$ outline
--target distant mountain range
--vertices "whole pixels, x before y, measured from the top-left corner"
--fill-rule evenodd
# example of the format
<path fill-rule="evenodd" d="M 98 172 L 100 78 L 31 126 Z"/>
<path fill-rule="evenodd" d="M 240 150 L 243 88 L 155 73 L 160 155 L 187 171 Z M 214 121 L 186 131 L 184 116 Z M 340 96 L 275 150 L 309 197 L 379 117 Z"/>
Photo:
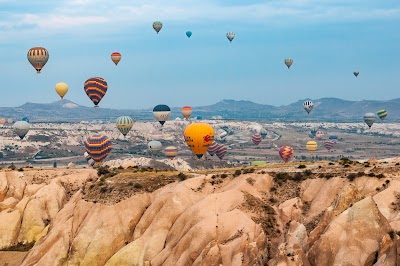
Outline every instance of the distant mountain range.
<path fill-rule="evenodd" d="M 385 109 L 389 114 L 385 120 L 393 122 L 399 121 L 400 113 L 400 98 L 391 100 L 383 101 L 366 100 L 360 101 L 350 101 L 334 98 L 324 98 L 320 99 L 304 99 L 288 105 L 278 107 L 270 105 L 259 104 L 250 101 L 224 100 L 210 106 L 193 107 L 193 112 L 192 117 L 201 117 L 204 119 L 209 119 L 216 116 L 220 116 L 224 119 L 231 120 L 274 121 L 289 121 L 287 122 L 306 121 L 341 122 L 362 122 L 364 113 L 371 112 L 375 113 L 381 109 Z M 113 120 L 122 115 L 127 115 L 139 120 L 153 120 L 152 109 L 134 110 L 122 110 L 102 108 L 84 107 L 65 99 L 55 102 L 46 104 L 32 103 L 27 103 L 18 107 L 0 107 L 0 117 L 11 118 L 15 121 L 27 116 L 31 122 L 74 122 L 98 120 L 108 121 Z M 309 115 L 303 108 L 303 102 L 307 100 L 312 100 L 315 104 L 314 108 Z M 171 118 L 181 117 L 180 111 L 180 107 L 173 107 Z"/>

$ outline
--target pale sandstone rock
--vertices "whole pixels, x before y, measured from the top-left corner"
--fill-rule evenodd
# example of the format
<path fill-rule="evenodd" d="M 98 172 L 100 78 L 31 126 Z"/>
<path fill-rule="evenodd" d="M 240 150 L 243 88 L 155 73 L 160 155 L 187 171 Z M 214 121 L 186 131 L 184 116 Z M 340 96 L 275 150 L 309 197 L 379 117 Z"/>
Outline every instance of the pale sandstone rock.
<path fill-rule="evenodd" d="M 0 203 L 0 213 L 3 210 L 11 208 L 14 208 L 15 206 L 19 201 L 13 197 L 10 197 L 6 199 L 1 202 Z"/>
<path fill-rule="evenodd" d="M 288 200 L 284 202 L 278 206 L 278 211 L 279 217 L 283 225 L 285 225 L 291 221 L 300 219 L 302 213 L 301 209 L 303 205 L 301 199 L 296 197 Z"/>
<path fill-rule="evenodd" d="M 308 255 L 308 259 L 312 265 L 372 265 L 375 255 L 380 249 L 381 240 L 390 230 L 390 225 L 383 215 L 379 211 L 375 203 L 370 196 L 356 203 L 350 208 L 343 212 L 331 222 L 322 236 L 314 244 L 310 249 Z"/>
<path fill-rule="evenodd" d="M 12 211 L 11 209 L 7 209 L 9 210 L 5 210 L 0 213 L 0 249 L 3 248 L 11 246 L 17 244 L 17 239 L 20 228 L 21 220 L 21 215 L 19 211 L 17 210 Z"/>
<path fill-rule="evenodd" d="M 14 171 L 12 172 L 6 172 L 6 174 L 8 185 L 8 191 L 6 197 L 13 197 L 19 200 L 23 198 L 24 192 L 26 186 L 26 182 L 23 178 L 23 173 L 19 173 L 19 172 Z"/>
<path fill-rule="evenodd" d="M 25 189 L 24 194 L 25 197 L 29 197 L 34 195 L 37 191 L 46 185 L 47 184 L 41 183 L 43 184 L 28 184 Z"/>
<path fill-rule="evenodd" d="M 400 214 L 399 210 L 395 210 L 393 207 L 392 203 L 397 201 L 396 200 L 396 193 L 400 193 L 400 181 L 394 180 L 392 180 L 389 187 L 381 192 L 380 192 L 373 197 L 374 201 L 375 201 L 380 211 L 390 223 L 392 227 L 395 231 L 400 231 Z"/>
<path fill-rule="evenodd" d="M 306 229 L 304 225 L 296 221 L 292 221 L 290 224 L 289 229 L 287 233 L 287 240 L 286 251 L 289 253 L 294 253 L 294 250 L 300 248 L 304 251 L 308 251 L 308 237 Z"/>
<path fill-rule="evenodd" d="M 6 196 L 8 189 L 8 182 L 6 176 L 6 172 L 0 172 L 0 202 L 4 200 Z"/>

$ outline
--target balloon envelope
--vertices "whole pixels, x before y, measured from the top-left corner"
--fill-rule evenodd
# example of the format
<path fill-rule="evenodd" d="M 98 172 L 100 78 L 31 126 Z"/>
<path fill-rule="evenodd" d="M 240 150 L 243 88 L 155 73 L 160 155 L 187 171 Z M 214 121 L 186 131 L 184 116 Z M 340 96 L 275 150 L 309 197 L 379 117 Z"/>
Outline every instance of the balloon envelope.
<path fill-rule="evenodd" d="M 366 113 L 364 116 L 364 121 L 369 127 L 370 129 L 371 127 L 376 120 L 376 117 L 374 113 Z"/>
<path fill-rule="evenodd" d="M 256 145 L 258 145 L 262 140 L 262 136 L 259 134 L 254 134 L 251 138 L 252 142 Z"/>
<path fill-rule="evenodd" d="M 214 130 L 209 124 L 203 123 L 193 123 L 188 125 L 184 131 L 184 138 L 186 143 L 197 157 L 200 159 L 214 141 Z"/>
<path fill-rule="evenodd" d="M 388 114 L 389 113 L 385 110 L 381 110 L 377 111 L 377 113 L 378 117 L 382 120 L 384 120 Z"/>
<path fill-rule="evenodd" d="M 47 62 L 49 58 L 49 54 L 47 50 L 45 48 L 41 47 L 33 47 L 28 51 L 27 56 L 28 60 L 32 66 L 36 69 L 37 73 L 39 74 L 44 66 Z"/>
<path fill-rule="evenodd" d="M 125 136 L 127 135 L 133 126 L 133 119 L 128 116 L 122 116 L 117 119 L 116 124 L 117 129 Z"/>
<path fill-rule="evenodd" d="M 189 119 L 190 115 L 191 117 L 192 111 L 192 107 L 188 106 L 184 106 L 181 108 L 181 112 L 183 116 L 185 119 Z"/>
<path fill-rule="evenodd" d="M 187 31 L 186 34 L 186 35 L 189 39 L 192 35 L 192 32 L 191 31 Z"/>
<path fill-rule="evenodd" d="M 324 132 L 319 130 L 319 131 L 316 132 L 316 137 L 318 140 L 322 140 L 323 136 L 324 136 Z"/>
<path fill-rule="evenodd" d="M 161 150 L 162 146 L 162 143 L 159 141 L 152 140 L 154 141 L 150 141 L 148 144 L 148 148 L 152 151 L 157 151 Z"/>
<path fill-rule="evenodd" d="M 293 63 L 293 60 L 290 58 L 288 58 L 284 60 L 285 65 L 289 68 L 288 69 L 290 68 Z"/>
<path fill-rule="evenodd" d="M 359 71 L 354 71 L 353 73 L 356 78 L 359 74 Z"/>
<path fill-rule="evenodd" d="M 217 148 L 215 153 L 220 160 L 224 159 L 223 158 L 227 152 L 227 146 L 222 144 L 219 144 Z"/>
<path fill-rule="evenodd" d="M 169 146 L 164 149 L 164 153 L 166 156 L 166 157 L 171 159 L 175 158 L 178 153 L 178 151 L 177 147 L 173 146 Z"/>
<path fill-rule="evenodd" d="M 118 64 L 121 59 L 122 56 L 121 55 L 119 52 L 113 52 L 111 55 L 111 59 L 115 64 L 116 65 Z"/>
<path fill-rule="evenodd" d="M 231 32 L 228 32 L 226 35 L 226 36 L 231 43 L 232 41 L 235 37 L 235 33 Z"/>
<path fill-rule="evenodd" d="M 158 21 L 155 21 L 153 24 L 153 28 L 157 33 L 158 34 L 160 30 L 161 30 L 163 26 L 162 22 Z"/>
<path fill-rule="evenodd" d="M 317 142 L 313 141 L 308 141 L 306 144 L 306 146 L 307 150 L 311 152 L 312 153 L 317 150 L 318 146 Z"/>
<path fill-rule="evenodd" d="M 66 94 L 68 92 L 68 88 L 69 88 L 67 84 L 63 82 L 59 82 L 61 83 L 57 83 L 55 87 L 55 90 L 59 96 L 60 96 L 62 100 L 63 98 Z"/>
<path fill-rule="evenodd" d="M 219 145 L 215 140 L 209 147 L 207 150 L 208 153 L 212 156 L 214 155 L 216 151 L 219 146 Z"/>
<path fill-rule="evenodd" d="M 95 134 L 90 136 L 84 141 L 86 151 L 92 158 L 97 164 L 101 164 L 104 159 L 108 156 L 112 148 L 112 147 L 111 143 L 107 136 L 100 134 Z"/>
<path fill-rule="evenodd" d="M 170 107 L 166 105 L 158 105 L 153 108 L 153 115 L 158 122 L 162 125 L 168 120 L 169 116 L 171 113 Z"/>
<path fill-rule="evenodd" d="M 280 156 L 284 162 L 288 162 L 291 158 L 292 157 L 294 152 L 292 147 L 288 146 L 284 146 L 280 148 L 279 153 Z"/>
<path fill-rule="evenodd" d="M 22 140 L 26 135 L 29 131 L 30 127 L 29 123 L 25 121 L 18 121 L 13 125 L 14 131 L 20 138 Z"/>
<path fill-rule="evenodd" d="M 303 103 L 303 107 L 307 112 L 309 114 L 313 108 L 314 107 L 314 103 L 311 101 L 306 101 Z"/>
<path fill-rule="evenodd" d="M 108 84 L 107 84 L 106 80 L 100 77 L 93 77 L 88 79 L 87 79 L 84 84 L 84 88 L 85 92 L 94 104 L 97 109 L 98 105 L 106 93 L 108 88 Z"/>
<path fill-rule="evenodd" d="M 29 123 L 29 118 L 28 117 L 24 117 L 20 120 L 23 121 L 25 121 Z"/>
<path fill-rule="evenodd" d="M 336 142 L 334 140 L 330 139 L 329 139 L 325 141 L 324 140 L 324 145 L 327 150 L 329 151 L 335 146 Z"/>

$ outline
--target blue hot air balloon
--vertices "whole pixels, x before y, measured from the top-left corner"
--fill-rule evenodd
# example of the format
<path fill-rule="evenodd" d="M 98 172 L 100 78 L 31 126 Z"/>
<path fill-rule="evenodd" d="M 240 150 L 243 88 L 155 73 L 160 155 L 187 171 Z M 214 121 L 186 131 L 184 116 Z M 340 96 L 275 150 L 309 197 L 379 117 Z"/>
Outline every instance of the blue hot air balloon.
<path fill-rule="evenodd" d="M 186 35 L 189 39 L 192 35 L 192 32 L 191 31 L 187 31 L 186 34 Z"/>

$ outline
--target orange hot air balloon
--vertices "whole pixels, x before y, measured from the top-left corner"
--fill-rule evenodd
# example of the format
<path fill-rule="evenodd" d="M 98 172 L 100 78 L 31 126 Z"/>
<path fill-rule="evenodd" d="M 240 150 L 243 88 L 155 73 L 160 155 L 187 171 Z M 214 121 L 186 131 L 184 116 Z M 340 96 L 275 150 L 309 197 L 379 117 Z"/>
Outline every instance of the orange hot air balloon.
<path fill-rule="evenodd" d="M 112 60 L 115 64 L 116 65 L 118 64 L 121 59 L 122 56 L 121 55 L 119 52 L 114 52 L 111 54 L 111 58 Z"/>
<path fill-rule="evenodd" d="M 5 124 L 6 123 L 6 119 L 4 118 L 0 118 L 0 124 Z"/>
<path fill-rule="evenodd" d="M 292 157 L 294 152 L 292 147 L 288 146 L 284 146 L 280 148 L 279 153 L 280 157 L 282 158 L 284 162 L 288 162 L 291 158 Z"/>
<path fill-rule="evenodd" d="M 194 123 L 187 126 L 184 132 L 184 139 L 187 144 L 192 150 L 195 155 L 200 159 L 214 141 L 214 134 L 215 136 L 214 130 L 209 124 L 205 123 Z"/>
<path fill-rule="evenodd" d="M 181 108 L 181 112 L 183 116 L 185 119 L 189 119 L 190 115 L 191 117 L 192 111 L 192 107 L 188 106 L 185 106 Z"/>

